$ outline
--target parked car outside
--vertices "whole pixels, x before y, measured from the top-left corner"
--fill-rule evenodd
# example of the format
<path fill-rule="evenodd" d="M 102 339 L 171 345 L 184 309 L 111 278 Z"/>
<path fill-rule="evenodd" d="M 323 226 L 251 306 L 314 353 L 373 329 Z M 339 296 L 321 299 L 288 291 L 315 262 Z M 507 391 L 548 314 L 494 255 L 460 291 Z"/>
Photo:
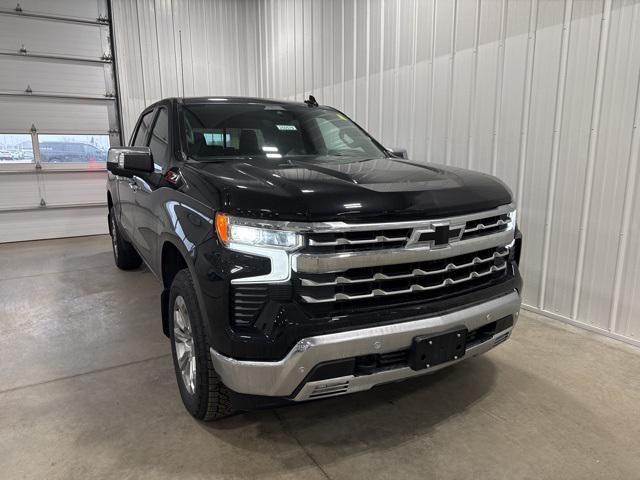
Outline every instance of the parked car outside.
<path fill-rule="evenodd" d="M 107 152 L 87 143 L 65 142 L 44 142 L 40 143 L 40 152 L 41 162 L 55 163 L 58 162 L 75 162 L 84 163 L 93 161 L 96 162 L 106 162 Z"/>

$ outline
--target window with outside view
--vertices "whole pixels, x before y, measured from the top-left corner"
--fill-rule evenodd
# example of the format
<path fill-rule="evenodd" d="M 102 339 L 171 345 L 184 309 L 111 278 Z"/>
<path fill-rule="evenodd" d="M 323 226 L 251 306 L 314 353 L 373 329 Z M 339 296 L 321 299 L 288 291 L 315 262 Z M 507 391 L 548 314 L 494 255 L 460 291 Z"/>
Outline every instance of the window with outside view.
<path fill-rule="evenodd" d="M 34 161 L 34 157 L 32 145 L 31 135 L 27 134 L 4 134 L 0 133 L 0 163 L 30 163 Z"/>
<path fill-rule="evenodd" d="M 93 163 L 106 162 L 107 154 L 110 144 L 108 135 L 82 135 L 60 134 L 39 134 L 38 137 L 41 163 Z"/>

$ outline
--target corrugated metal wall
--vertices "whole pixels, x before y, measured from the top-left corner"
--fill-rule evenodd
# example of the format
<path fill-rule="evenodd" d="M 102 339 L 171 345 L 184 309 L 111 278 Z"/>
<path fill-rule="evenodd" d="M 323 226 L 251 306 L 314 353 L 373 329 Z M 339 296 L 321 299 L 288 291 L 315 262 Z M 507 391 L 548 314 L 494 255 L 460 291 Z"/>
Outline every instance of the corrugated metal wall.
<path fill-rule="evenodd" d="M 523 268 L 526 285 L 524 300 L 532 309 L 640 344 L 640 200 L 638 174 L 639 154 L 640 4 L 637 0 L 401 0 L 336 0 L 330 1 L 262 0 L 266 61 L 263 93 L 272 97 L 301 99 L 311 92 L 323 103 L 341 108 L 388 146 L 407 146 L 411 159 L 467 167 L 498 175 L 511 186 L 521 208 L 520 226 L 526 235 Z"/>
<path fill-rule="evenodd" d="M 257 2 L 225 0 L 112 0 L 115 34 L 115 43 L 125 138 L 128 140 L 140 112 L 148 105 L 162 98 L 173 96 L 239 95 L 255 95 L 258 90 L 258 67 L 259 63 L 257 47 L 260 35 L 258 17 Z"/>
<path fill-rule="evenodd" d="M 526 235 L 523 270 L 526 283 L 525 302 L 531 309 L 640 345 L 640 207 L 638 171 L 640 152 L 640 0 L 287 0 L 224 1 L 114 0 L 114 14 L 126 132 L 143 106 L 165 95 L 184 94 L 247 94 L 300 100 L 311 92 L 323 103 L 341 108 L 388 146 L 405 146 L 415 161 L 430 161 L 472 168 L 498 175 L 511 186 L 521 208 L 520 225 Z"/>

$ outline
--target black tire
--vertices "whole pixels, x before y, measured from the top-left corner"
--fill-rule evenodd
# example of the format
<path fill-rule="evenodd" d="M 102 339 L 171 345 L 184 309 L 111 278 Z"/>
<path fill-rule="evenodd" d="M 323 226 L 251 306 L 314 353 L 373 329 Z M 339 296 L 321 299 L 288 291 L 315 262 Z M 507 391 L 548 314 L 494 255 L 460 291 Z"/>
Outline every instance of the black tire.
<path fill-rule="evenodd" d="M 127 242 L 121 234 L 120 228 L 114 214 L 113 209 L 110 209 L 109 214 L 109 229 L 112 240 L 112 247 L 115 263 L 117 267 L 123 270 L 129 270 L 137 268 L 141 265 L 142 259 L 128 240 Z"/>
<path fill-rule="evenodd" d="M 229 389 L 224 385 L 213 367 L 210 355 L 209 342 L 203 327 L 203 322 L 192 278 L 188 269 L 183 269 L 177 273 L 170 288 L 169 310 L 169 323 L 172 353 L 176 377 L 182 400 L 188 412 L 198 420 L 211 421 L 226 417 L 236 413 L 232 403 Z M 188 385 L 183 375 L 177 352 L 179 348 L 184 350 L 184 342 L 180 340 L 186 338 L 190 335 L 192 341 L 191 348 L 195 353 L 195 359 L 190 361 L 195 362 L 195 373 Z M 188 322 L 184 321 L 182 314 L 176 322 L 176 306 L 186 307 Z M 188 336 L 184 336 L 186 322 L 190 325 Z"/>

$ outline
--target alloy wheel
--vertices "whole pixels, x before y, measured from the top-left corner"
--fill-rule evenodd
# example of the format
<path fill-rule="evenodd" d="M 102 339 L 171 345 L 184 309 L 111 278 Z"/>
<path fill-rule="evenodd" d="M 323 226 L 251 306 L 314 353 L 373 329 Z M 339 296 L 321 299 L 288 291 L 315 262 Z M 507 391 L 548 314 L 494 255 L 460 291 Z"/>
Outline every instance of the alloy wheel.
<path fill-rule="evenodd" d="M 181 374 L 183 383 L 186 389 L 190 394 L 194 394 L 195 390 L 196 374 L 196 361 L 194 341 L 189 315 L 185 302 L 182 296 L 177 296 L 174 303 L 174 333 L 173 337 L 175 345 L 175 350 L 178 364 Z"/>

